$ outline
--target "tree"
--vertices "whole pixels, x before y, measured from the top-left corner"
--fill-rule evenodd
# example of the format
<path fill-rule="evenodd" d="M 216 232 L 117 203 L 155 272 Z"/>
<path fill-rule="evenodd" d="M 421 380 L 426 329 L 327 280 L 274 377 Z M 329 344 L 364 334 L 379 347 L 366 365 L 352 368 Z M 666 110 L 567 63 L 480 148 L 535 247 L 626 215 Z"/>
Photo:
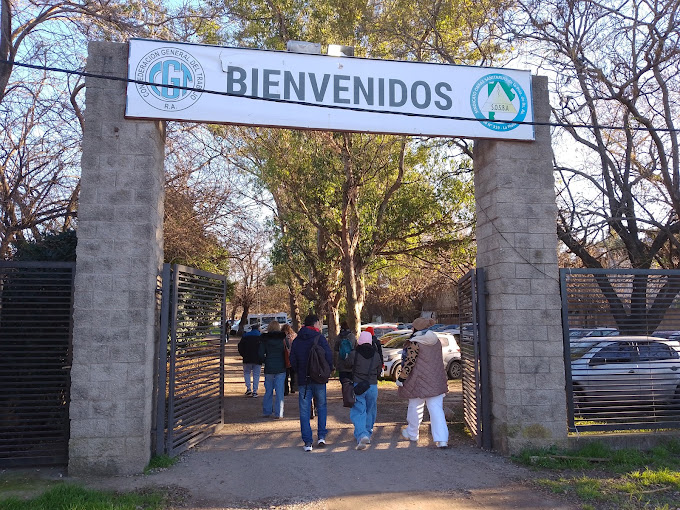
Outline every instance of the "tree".
<path fill-rule="evenodd" d="M 323 165 L 317 165 L 315 177 L 307 180 L 318 188 L 321 181 L 334 192 L 329 194 L 308 195 L 294 204 L 321 237 L 331 240 L 340 258 L 350 325 L 357 330 L 365 293 L 364 273 L 378 258 L 423 250 L 437 250 L 451 245 L 455 236 L 448 208 L 438 218 L 434 210 L 417 209 L 424 204 L 442 206 L 445 202 L 435 191 L 436 187 L 422 188 L 420 200 L 415 200 L 417 187 L 403 186 L 417 173 L 415 159 L 428 157 L 421 153 L 429 145 L 410 144 L 400 138 L 359 135 L 336 134 L 325 138 Z M 456 1 L 413 3 L 398 1 L 381 4 L 354 2 L 340 4 L 297 1 L 248 1 L 236 0 L 227 3 L 230 18 L 236 22 L 235 38 L 242 44 L 260 47 L 283 49 L 287 40 L 294 39 L 340 43 L 355 47 L 356 55 L 456 63 L 491 62 L 499 48 L 494 26 L 487 21 L 502 12 L 505 2 L 484 2 L 472 4 Z M 291 167 L 280 166 L 281 173 L 272 179 L 261 177 L 268 188 L 290 185 L 288 192 L 299 198 L 301 190 L 309 194 L 310 188 L 292 184 L 295 180 L 295 161 Z M 321 142 L 322 135 L 310 135 L 301 143 L 291 144 L 297 159 L 305 157 L 300 151 L 305 144 Z M 328 212 L 319 213 L 305 204 L 322 203 Z M 268 171 L 272 167 L 264 165 L 257 170 Z M 469 147 L 463 142 L 462 149 L 470 154 Z M 330 176 L 337 176 L 331 185 Z"/>
<path fill-rule="evenodd" d="M 257 299 L 260 287 L 264 286 L 270 271 L 266 258 L 266 254 L 264 242 L 264 232 L 253 230 L 232 240 L 230 247 L 229 256 L 234 277 L 236 282 L 236 286 L 232 305 L 242 307 L 242 313 L 238 331 L 238 335 L 242 335 L 246 324 L 247 317 L 253 306 L 257 304 Z"/>
<path fill-rule="evenodd" d="M 344 295 L 349 326 L 358 329 L 365 294 L 365 276 L 368 269 L 382 260 L 405 256 L 427 256 L 432 253 L 466 242 L 470 232 L 470 183 L 454 178 L 448 167 L 421 144 L 408 144 L 404 138 L 291 131 L 243 130 L 238 151 L 230 151 L 235 164 L 258 178 L 274 197 L 276 216 L 281 226 L 280 257 L 286 259 L 301 285 L 319 300 L 319 308 L 327 312 L 331 337 L 337 328 L 339 299 Z"/>
<path fill-rule="evenodd" d="M 213 12 L 207 10 L 207 5 L 198 9 L 190 5 L 151 0 L 130 2 L 118 0 L 92 1 L 63 1 L 39 0 L 28 2 L 0 0 L 0 147 L 0 199 L 2 214 L 0 221 L 0 258 L 11 256 L 13 242 L 37 238 L 44 232 L 72 228 L 76 215 L 79 190 L 79 152 L 82 127 L 81 107 L 83 83 L 59 73 L 24 68 L 21 64 L 39 65 L 77 70 L 83 66 L 87 40 L 94 39 L 124 41 L 131 36 L 151 37 L 202 42 L 216 42 L 219 29 Z"/>
<path fill-rule="evenodd" d="M 664 255 L 680 247 L 680 165 L 678 133 L 675 123 L 680 99 L 679 67 L 680 63 L 680 2 L 668 0 L 651 3 L 637 0 L 586 2 L 568 0 L 540 1 L 518 1 L 518 8 L 508 13 L 506 22 L 515 42 L 534 59 L 539 67 L 550 71 L 553 77 L 554 117 L 565 126 L 560 139 L 579 148 L 580 160 L 570 161 L 564 151 L 556 153 L 555 169 L 560 177 L 558 195 L 560 209 L 557 230 L 559 238 L 586 268 L 602 268 L 610 257 L 600 248 L 607 245 L 625 248 L 625 267 L 644 269 L 673 265 L 673 258 Z M 654 314 L 645 306 L 646 279 L 640 275 L 634 283 L 637 294 L 633 301 L 644 305 L 624 313 L 628 318 Z M 606 279 L 600 279 L 601 287 L 613 310 L 625 309 Z M 657 302 L 667 303 L 671 296 L 664 296 L 662 290 Z M 620 319 L 622 327 L 635 321 Z"/>
<path fill-rule="evenodd" d="M 11 256 L 13 244 L 31 239 L 39 239 L 43 231 L 56 231 L 69 228 L 76 209 L 80 137 L 78 122 L 70 106 L 64 103 L 58 89 L 59 85 L 49 74 L 43 73 L 38 80 L 14 88 L 13 93 L 0 103 L 0 204 L 0 259 Z"/>

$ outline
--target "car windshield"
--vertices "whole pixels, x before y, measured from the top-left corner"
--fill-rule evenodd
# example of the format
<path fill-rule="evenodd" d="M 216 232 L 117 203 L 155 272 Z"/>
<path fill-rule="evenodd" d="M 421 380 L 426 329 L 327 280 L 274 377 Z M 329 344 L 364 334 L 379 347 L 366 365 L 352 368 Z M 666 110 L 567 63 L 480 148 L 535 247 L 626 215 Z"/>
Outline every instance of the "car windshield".
<path fill-rule="evenodd" d="M 384 344 L 385 349 L 386 348 L 402 348 L 407 338 L 406 336 L 402 337 L 395 338 Z"/>

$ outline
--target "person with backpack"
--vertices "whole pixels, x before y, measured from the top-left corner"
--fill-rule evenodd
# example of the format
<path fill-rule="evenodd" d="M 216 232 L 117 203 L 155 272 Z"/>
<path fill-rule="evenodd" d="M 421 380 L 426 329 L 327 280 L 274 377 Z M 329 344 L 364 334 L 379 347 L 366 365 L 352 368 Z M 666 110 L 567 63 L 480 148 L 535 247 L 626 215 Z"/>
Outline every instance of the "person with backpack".
<path fill-rule="evenodd" d="M 351 380 L 351 365 L 347 364 L 348 355 L 353 351 L 356 345 L 356 339 L 354 335 L 351 331 L 346 321 L 342 321 L 340 327 L 340 331 L 334 347 L 334 364 L 339 374 L 338 373 L 341 384 L 345 380 Z"/>
<path fill-rule="evenodd" d="M 322 448 L 326 446 L 327 429 L 326 424 L 327 416 L 326 385 L 333 367 L 333 355 L 327 340 L 321 332 L 321 326 L 318 316 L 311 314 L 304 319 L 304 327 L 300 329 L 290 351 L 290 360 L 291 366 L 298 376 L 298 394 L 300 425 L 304 451 L 311 452 L 313 443 L 313 435 L 310 423 L 310 418 L 312 398 L 316 400 L 317 410 L 317 447 Z"/>
<path fill-rule="evenodd" d="M 350 411 L 350 418 L 354 426 L 354 436 L 357 442 L 356 450 L 365 450 L 370 443 L 377 414 L 377 402 L 378 392 L 377 379 L 382 370 L 380 355 L 373 344 L 372 335 L 365 330 L 359 336 L 356 349 L 348 354 L 347 365 L 351 367 L 354 384 L 355 401 Z"/>

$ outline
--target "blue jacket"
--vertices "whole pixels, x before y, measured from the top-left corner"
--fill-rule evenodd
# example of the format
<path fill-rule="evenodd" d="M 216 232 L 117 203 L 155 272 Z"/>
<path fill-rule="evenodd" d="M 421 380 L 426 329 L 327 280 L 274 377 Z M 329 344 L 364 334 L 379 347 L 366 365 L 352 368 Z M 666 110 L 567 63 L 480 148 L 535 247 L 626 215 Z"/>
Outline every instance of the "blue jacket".
<path fill-rule="evenodd" d="M 333 354 L 326 338 L 318 331 L 310 327 L 301 328 L 292 344 L 290 355 L 291 368 L 298 374 L 298 385 L 307 385 L 307 365 L 310 351 L 316 337 L 319 338 L 318 343 L 325 349 L 325 357 L 332 371 L 333 365 Z"/>

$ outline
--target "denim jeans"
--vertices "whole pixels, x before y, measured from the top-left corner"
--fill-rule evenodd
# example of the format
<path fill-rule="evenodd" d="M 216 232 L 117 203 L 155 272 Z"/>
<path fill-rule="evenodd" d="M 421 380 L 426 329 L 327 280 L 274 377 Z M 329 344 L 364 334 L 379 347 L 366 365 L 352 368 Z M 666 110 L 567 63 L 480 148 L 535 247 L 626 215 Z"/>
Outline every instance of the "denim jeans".
<path fill-rule="evenodd" d="M 261 368 L 261 364 L 255 364 L 243 363 L 243 369 L 246 388 L 249 392 L 251 389 L 251 372 L 253 377 L 252 390 L 255 393 L 257 393 L 259 386 Z"/>
<path fill-rule="evenodd" d="M 264 381 L 265 387 L 265 393 L 263 399 L 263 415 L 269 416 L 273 414 L 278 417 L 283 417 L 284 405 L 284 385 L 286 373 L 282 371 L 281 373 L 271 374 L 265 373 L 265 377 Z M 275 400 L 273 398 L 275 392 Z"/>
<path fill-rule="evenodd" d="M 377 405 L 378 389 L 377 384 L 370 386 L 367 391 L 360 395 L 355 395 L 355 402 L 350 411 L 350 418 L 354 426 L 354 436 L 358 443 L 362 437 L 371 438 L 372 433 L 377 414 Z"/>
<path fill-rule="evenodd" d="M 316 406 L 318 429 L 317 431 L 318 439 L 325 439 L 327 432 L 326 426 L 327 414 L 326 389 L 326 384 L 311 383 L 306 385 L 299 385 L 298 394 L 301 433 L 302 439 L 305 445 L 311 445 L 313 442 L 313 437 L 310 420 L 312 397 L 316 402 Z"/>

